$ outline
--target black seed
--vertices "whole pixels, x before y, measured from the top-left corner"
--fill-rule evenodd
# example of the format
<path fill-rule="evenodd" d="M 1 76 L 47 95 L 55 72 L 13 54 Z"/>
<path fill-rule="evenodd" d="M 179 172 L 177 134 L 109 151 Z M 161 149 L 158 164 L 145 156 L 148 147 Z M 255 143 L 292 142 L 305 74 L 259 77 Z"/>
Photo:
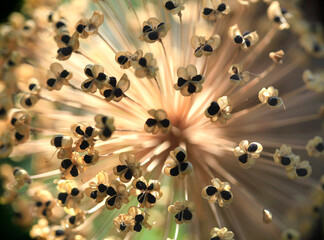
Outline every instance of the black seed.
<path fill-rule="evenodd" d="M 56 81 L 57 80 L 52 78 L 47 80 L 47 84 L 49 87 L 53 87 L 55 85 Z"/>
<path fill-rule="evenodd" d="M 208 8 L 204 8 L 203 13 L 204 15 L 208 15 L 212 13 L 213 11 L 213 9 Z"/>
<path fill-rule="evenodd" d="M 142 230 L 142 227 L 140 223 L 136 223 L 134 226 L 134 231 L 139 232 Z"/>
<path fill-rule="evenodd" d="M 90 195 L 90 196 L 92 199 L 96 199 L 97 197 L 97 191 L 92 191 Z"/>
<path fill-rule="evenodd" d="M 61 78 L 66 78 L 69 74 L 70 73 L 66 70 L 63 70 L 60 75 Z"/>
<path fill-rule="evenodd" d="M 291 162 L 290 158 L 288 157 L 284 157 L 286 156 L 282 157 L 281 158 L 281 164 L 285 166 L 289 165 Z"/>
<path fill-rule="evenodd" d="M 107 186 L 106 186 L 103 184 L 99 184 L 98 189 L 101 193 L 105 192 L 107 190 Z"/>
<path fill-rule="evenodd" d="M 315 147 L 317 151 L 322 152 L 324 150 L 324 146 L 323 143 L 320 143 L 315 146 Z"/>
<path fill-rule="evenodd" d="M 28 99 L 25 99 L 25 104 L 28 106 L 32 106 L 32 103 L 30 98 L 26 98 Z"/>
<path fill-rule="evenodd" d="M 93 81 L 89 81 L 83 84 L 84 88 L 88 89 L 91 85 Z"/>
<path fill-rule="evenodd" d="M 46 208 L 47 206 L 48 208 L 51 203 L 51 201 L 47 201 L 45 204 Z"/>
<path fill-rule="evenodd" d="M 84 139 L 80 145 L 80 149 L 83 150 L 87 149 L 89 147 L 89 143 L 85 140 Z"/>
<path fill-rule="evenodd" d="M 87 127 L 85 131 L 86 135 L 90 137 L 91 135 L 92 137 L 93 131 L 94 129 L 91 127 Z"/>
<path fill-rule="evenodd" d="M 165 119 L 159 122 L 164 128 L 165 128 L 169 127 L 170 123 L 171 122 L 167 119 Z"/>
<path fill-rule="evenodd" d="M 104 115 L 101 120 L 103 124 L 104 122 L 104 125 L 107 119 L 106 115 L 105 117 Z"/>
<path fill-rule="evenodd" d="M 178 78 L 177 85 L 180 87 L 184 85 L 184 84 L 188 81 L 182 78 Z"/>
<path fill-rule="evenodd" d="M 62 144 L 63 136 L 58 136 L 54 138 L 54 146 L 57 147 L 62 147 Z"/>
<path fill-rule="evenodd" d="M 130 180 L 132 177 L 132 172 L 129 168 L 124 174 L 125 179 Z"/>
<path fill-rule="evenodd" d="M 142 57 L 142 58 L 139 59 L 139 63 L 142 67 L 146 67 L 147 63 L 146 59 Z"/>
<path fill-rule="evenodd" d="M 220 12 L 222 12 L 226 9 L 226 5 L 223 3 L 222 3 L 218 6 L 217 10 Z"/>
<path fill-rule="evenodd" d="M 72 161 L 69 159 L 64 159 L 61 163 L 61 167 L 65 169 L 69 168 L 72 164 Z"/>
<path fill-rule="evenodd" d="M 178 212 L 175 216 L 175 218 L 179 221 L 181 221 L 183 216 L 183 212 L 181 211 L 182 212 Z"/>
<path fill-rule="evenodd" d="M 183 151 L 179 151 L 176 155 L 176 159 L 180 162 L 184 161 L 186 157 L 186 155 Z"/>
<path fill-rule="evenodd" d="M 113 196 L 117 194 L 117 193 L 113 187 L 108 187 L 106 191 L 107 194 L 111 196 Z"/>
<path fill-rule="evenodd" d="M 222 191 L 221 194 L 222 198 L 226 200 L 232 199 L 231 198 L 232 196 L 230 192 L 228 191 Z"/>
<path fill-rule="evenodd" d="M 76 32 L 82 33 L 86 26 L 81 24 L 79 24 L 76 29 L 78 31 Z"/>
<path fill-rule="evenodd" d="M 142 204 L 144 200 L 145 194 L 146 193 L 140 193 L 137 197 L 138 202 Z"/>
<path fill-rule="evenodd" d="M 16 64 L 11 60 L 9 60 L 7 64 L 10 66 L 14 66 Z"/>
<path fill-rule="evenodd" d="M 179 171 L 178 166 L 175 167 L 170 170 L 170 175 L 173 176 L 178 176 L 179 175 Z"/>
<path fill-rule="evenodd" d="M 288 233 L 287 235 L 287 239 L 293 239 L 293 237 L 291 233 Z"/>
<path fill-rule="evenodd" d="M 79 192 L 78 188 L 73 188 L 71 191 L 71 195 L 73 196 L 77 196 L 78 195 L 80 191 Z"/>
<path fill-rule="evenodd" d="M 103 73 L 99 73 L 99 74 L 97 78 L 98 81 L 103 81 L 107 79 L 106 75 Z"/>
<path fill-rule="evenodd" d="M 189 164 L 187 163 L 180 163 L 180 171 L 182 171 L 182 172 L 186 170 Z"/>
<path fill-rule="evenodd" d="M 270 97 L 268 100 L 268 104 L 271 106 L 276 106 L 278 102 L 278 101 L 277 97 Z"/>
<path fill-rule="evenodd" d="M 118 165 L 117 167 L 117 171 L 118 173 L 121 172 L 127 168 L 127 166 L 123 165 Z"/>
<path fill-rule="evenodd" d="M 251 31 L 246 31 L 243 33 L 243 37 L 244 37 L 251 33 Z"/>
<path fill-rule="evenodd" d="M 89 164 L 92 162 L 93 157 L 90 155 L 84 155 L 84 157 L 83 158 L 86 163 Z"/>
<path fill-rule="evenodd" d="M 43 206 L 42 205 L 42 202 L 38 202 L 40 201 L 36 202 L 36 206 L 39 207 Z"/>
<path fill-rule="evenodd" d="M 201 46 L 200 46 L 194 51 L 196 52 L 201 49 Z"/>
<path fill-rule="evenodd" d="M 117 98 L 123 95 L 123 93 L 121 89 L 120 88 L 116 88 L 114 92 L 114 94 Z"/>
<path fill-rule="evenodd" d="M 61 37 L 61 41 L 65 43 L 67 45 L 69 43 L 70 39 L 71 39 L 69 35 L 64 35 Z"/>
<path fill-rule="evenodd" d="M 135 216 L 135 221 L 138 222 L 142 222 L 144 220 L 144 216 L 141 214 L 139 214 Z"/>
<path fill-rule="evenodd" d="M 62 192 L 58 194 L 58 200 L 59 200 L 63 203 L 61 204 L 65 204 L 66 200 L 68 196 L 68 195 L 69 194 L 65 193 Z"/>
<path fill-rule="evenodd" d="M 24 137 L 24 135 L 19 134 L 21 133 L 16 132 L 15 135 L 15 139 L 19 141 L 23 139 Z"/>
<path fill-rule="evenodd" d="M 186 220 L 191 220 L 192 218 L 193 217 L 191 212 L 187 209 L 186 208 L 183 212 L 183 218 Z"/>
<path fill-rule="evenodd" d="M 251 144 L 250 144 L 248 148 L 248 152 L 254 152 L 258 149 L 258 145 L 253 143 Z"/>
<path fill-rule="evenodd" d="M 63 26 L 65 26 L 65 23 L 64 23 L 60 21 L 56 23 L 56 28 L 58 29 Z"/>
<path fill-rule="evenodd" d="M 136 186 L 137 189 L 142 190 L 146 190 L 147 188 L 146 184 L 145 183 L 141 181 L 137 181 Z"/>
<path fill-rule="evenodd" d="M 245 41 L 247 47 L 250 47 L 251 43 L 247 38 Z"/>
<path fill-rule="evenodd" d="M 235 80 L 240 80 L 240 79 L 239 75 L 235 74 L 231 76 L 230 79 Z"/>
<path fill-rule="evenodd" d="M 156 31 L 152 31 L 154 32 L 150 32 L 148 35 L 148 38 L 151 40 L 157 40 L 159 37 L 158 33 Z"/>
<path fill-rule="evenodd" d="M 197 75 L 193 77 L 192 80 L 192 81 L 199 82 L 201 79 L 202 81 L 202 76 L 201 75 Z"/>
<path fill-rule="evenodd" d="M 154 186 L 154 184 L 152 183 L 146 188 L 149 190 L 153 190 Z"/>
<path fill-rule="evenodd" d="M 211 52 L 213 51 L 213 49 L 210 45 L 206 44 L 203 48 L 204 51 Z"/>
<path fill-rule="evenodd" d="M 152 194 L 148 193 L 147 196 L 147 201 L 152 204 L 154 204 L 156 201 L 156 199 Z"/>
<path fill-rule="evenodd" d="M 287 9 L 282 7 L 281 10 L 281 11 L 283 15 L 287 13 L 288 12 Z"/>
<path fill-rule="evenodd" d="M 71 55 L 71 54 L 73 50 L 71 46 L 70 46 L 63 48 L 59 49 L 59 52 L 63 54 L 61 55 L 67 56 Z"/>
<path fill-rule="evenodd" d="M 32 90 L 36 87 L 36 84 L 30 84 L 29 86 L 29 90 L 33 91 Z"/>
<path fill-rule="evenodd" d="M 159 28 L 165 25 L 165 24 L 166 23 L 162 22 L 156 27 Z"/>
<path fill-rule="evenodd" d="M 52 22 L 53 18 L 53 13 L 50 13 L 48 16 L 48 22 Z"/>
<path fill-rule="evenodd" d="M 165 8 L 168 10 L 172 10 L 172 9 L 176 8 L 176 7 L 172 1 L 169 1 L 165 3 Z"/>
<path fill-rule="evenodd" d="M 119 227 L 121 231 L 124 231 L 126 228 L 126 226 L 124 222 L 123 221 L 120 225 L 120 227 Z"/>
<path fill-rule="evenodd" d="M 239 161 L 244 164 L 246 163 L 248 159 L 248 155 L 246 154 L 242 154 L 244 155 L 239 156 Z"/>
<path fill-rule="evenodd" d="M 104 136 L 104 137 L 108 138 L 112 135 L 112 131 L 107 127 L 105 128 L 104 129 L 102 133 Z"/>
<path fill-rule="evenodd" d="M 120 56 L 119 56 L 117 60 L 120 65 L 124 65 L 128 60 L 128 58 L 126 56 L 122 55 Z"/>
<path fill-rule="evenodd" d="M 191 83 L 189 83 L 188 86 L 188 92 L 190 93 L 194 93 L 196 90 L 196 86 Z"/>
<path fill-rule="evenodd" d="M 217 189 L 213 186 L 209 186 L 206 188 L 206 192 L 208 196 L 211 196 L 215 194 L 216 192 L 217 194 Z"/>
<path fill-rule="evenodd" d="M 274 20 L 276 23 L 280 23 L 281 21 L 280 17 L 276 16 L 274 19 Z"/>
<path fill-rule="evenodd" d="M 321 51 L 321 47 L 318 43 L 314 43 L 313 46 L 313 51 L 316 52 L 320 52 Z"/>
<path fill-rule="evenodd" d="M 75 177 L 79 175 L 79 173 L 77 167 L 75 165 L 71 168 L 70 172 L 71 176 Z"/>
<path fill-rule="evenodd" d="M 46 217 L 47 215 L 47 209 L 45 209 L 42 211 L 42 215 Z"/>
<path fill-rule="evenodd" d="M 234 38 L 234 42 L 238 44 L 242 44 L 243 42 L 243 38 L 241 36 L 237 36 Z"/>
<path fill-rule="evenodd" d="M 69 219 L 70 224 L 74 224 L 76 219 L 76 216 L 71 216 Z"/>
<path fill-rule="evenodd" d="M 154 119 L 151 118 L 147 119 L 147 120 L 145 124 L 149 127 L 151 127 L 157 124 L 157 121 Z"/>
<path fill-rule="evenodd" d="M 303 177 L 307 175 L 308 173 L 307 169 L 303 168 L 299 168 L 301 169 L 296 169 L 296 172 L 299 177 Z"/>
<path fill-rule="evenodd" d="M 147 25 L 143 27 L 143 33 L 146 33 L 152 31 L 152 28 L 149 26 Z"/>
<path fill-rule="evenodd" d="M 85 74 L 89 76 L 89 77 L 93 77 L 92 70 L 89 68 L 88 68 L 85 70 Z"/>
<path fill-rule="evenodd" d="M 0 110 L 0 115 L 5 115 L 6 114 L 6 110 L 3 106 Z"/>
<path fill-rule="evenodd" d="M 209 115 L 213 116 L 217 114 L 219 112 L 220 108 L 219 104 L 216 102 L 212 102 L 210 106 L 211 107 L 208 107 L 207 111 Z"/>
<path fill-rule="evenodd" d="M 63 236 L 64 235 L 64 231 L 62 230 L 56 230 L 55 232 L 55 236 Z"/>
<path fill-rule="evenodd" d="M 84 131 L 82 130 L 80 126 L 77 126 L 75 130 L 77 132 L 75 133 L 79 133 L 78 134 L 83 136 L 84 135 Z"/>
<path fill-rule="evenodd" d="M 115 77 L 110 77 L 109 79 L 109 83 L 112 87 L 116 87 L 116 85 L 117 81 Z"/>

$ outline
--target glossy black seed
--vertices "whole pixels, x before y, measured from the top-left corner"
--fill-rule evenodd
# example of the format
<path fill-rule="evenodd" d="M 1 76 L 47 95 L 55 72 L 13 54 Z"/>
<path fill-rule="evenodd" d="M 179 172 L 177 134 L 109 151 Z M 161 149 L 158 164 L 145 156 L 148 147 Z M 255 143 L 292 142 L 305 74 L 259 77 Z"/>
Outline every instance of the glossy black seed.
<path fill-rule="evenodd" d="M 280 17 L 276 16 L 275 18 L 274 16 L 274 20 L 276 23 L 280 23 L 281 21 Z"/>
<path fill-rule="evenodd" d="M 53 87 L 55 85 L 56 81 L 57 80 L 52 78 L 47 80 L 47 84 L 49 87 Z"/>
<path fill-rule="evenodd" d="M 281 164 L 285 166 L 289 165 L 291 162 L 290 158 L 288 157 L 283 156 L 282 158 L 281 156 Z"/>
<path fill-rule="evenodd" d="M 96 199 L 97 197 L 97 191 L 92 191 L 90 195 L 90 196 L 92 199 Z"/>
<path fill-rule="evenodd" d="M 120 65 L 124 65 L 128 60 L 128 58 L 126 56 L 122 55 L 118 57 L 117 61 Z"/>
<path fill-rule="evenodd" d="M 313 51 L 316 52 L 320 52 L 321 51 L 321 47 L 318 43 L 314 43 L 313 46 Z"/>
<path fill-rule="evenodd" d="M 183 219 L 186 220 L 191 220 L 192 218 L 193 217 L 191 212 L 187 209 L 186 208 L 183 212 Z"/>
<path fill-rule="evenodd" d="M 84 131 L 82 130 L 80 126 L 77 126 L 75 130 L 76 134 L 77 132 L 78 134 L 83 136 L 84 135 Z"/>
<path fill-rule="evenodd" d="M 287 239 L 293 239 L 293 238 L 292 234 L 288 233 L 287 235 Z"/>
<path fill-rule="evenodd" d="M 1 109 L 0 107 L 0 115 L 5 115 L 7 111 L 6 110 L 3 106 Z"/>
<path fill-rule="evenodd" d="M 170 170 L 170 175 L 173 176 L 178 176 L 179 174 L 179 170 L 177 166 L 173 168 Z"/>
<path fill-rule="evenodd" d="M 237 36 L 234 38 L 234 42 L 238 44 L 244 43 L 243 42 L 243 38 L 241 36 Z"/>
<path fill-rule="evenodd" d="M 69 74 L 70 73 L 66 70 L 63 70 L 60 75 L 61 78 L 66 78 Z"/>
<path fill-rule="evenodd" d="M 270 97 L 268 100 L 268 104 L 271 106 L 276 106 L 278 102 L 278 101 L 277 97 Z"/>
<path fill-rule="evenodd" d="M 217 10 L 220 12 L 222 12 L 226 9 L 226 5 L 223 3 L 222 3 L 218 6 Z"/>
<path fill-rule="evenodd" d="M 71 168 L 70 172 L 71 176 L 75 177 L 79 175 L 79 173 L 77 167 L 75 165 Z"/>
<path fill-rule="evenodd" d="M 144 220 L 144 216 L 141 214 L 139 214 L 135 216 L 135 221 L 138 222 L 142 222 Z"/>
<path fill-rule="evenodd" d="M 126 226 L 124 222 L 122 222 L 119 227 L 120 230 L 123 231 L 126 229 Z"/>
<path fill-rule="evenodd" d="M 104 137 L 105 136 L 107 138 L 108 138 L 112 135 L 112 131 L 107 127 L 105 128 L 104 129 L 102 133 Z"/>
<path fill-rule="evenodd" d="M 73 196 L 77 196 L 78 195 L 80 191 L 79 192 L 78 188 L 73 188 L 71 191 L 71 195 Z"/>
<path fill-rule="evenodd" d="M 175 216 L 175 218 L 179 221 L 181 221 L 183 216 L 183 212 L 181 211 L 182 212 L 178 212 Z"/>
<path fill-rule="evenodd" d="M 171 122 L 167 119 L 165 119 L 159 122 L 164 128 L 165 128 L 169 127 L 170 123 Z"/>
<path fill-rule="evenodd" d="M 187 163 L 180 163 L 180 171 L 182 171 L 182 172 L 186 170 L 189 164 Z"/>
<path fill-rule="evenodd" d="M 129 168 L 125 173 L 124 175 L 125 179 L 130 180 L 132 177 L 132 172 Z"/>
<path fill-rule="evenodd" d="M 121 89 L 120 88 L 116 88 L 114 92 L 115 97 L 117 97 L 117 98 L 123 95 L 123 93 Z"/>
<path fill-rule="evenodd" d="M 231 198 L 232 196 L 230 192 L 228 191 L 222 191 L 221 194 L 222 198 L 226 200 L 232 199 Z"/>
<path fill-rule="evenodd" d="M 106 191 L 106 192 L 109 196 L 113 196 L 117 194 L 117 193 L 113 187 L 108 187 Z"/>
<path fill-rule="evenodd" d="M 147 188 L 146 184 L 145 183 L 141 181 L 137 181 L 136 186 L 137 189 L 142 190 L 146 190 Z"/>
<path fill-rule="evenodd" d="M 202 80 L 202 76 L 201 75 L 197 75 L 193 77 L 192 80 L 193 81 L 198 82 Z"/>
<path fill-rule="evenodd" d="M 48 22 L 52 22 L 53 18 L 53 13 L 50 13 L 48 16 Z"/>
<path fill-rule="evenodd" d="M 25 99 L 25 104 L 28 106 L 32 106 L 32 103 L 30 98 L 26 98 L 28 99 Z"/>
<path fill-rule="evenodd" d="M 145 194 L 146 193 L 140 193 L 137 197 L 138 202 L 142 204 L 144 200 Z"/>
<path fill-rule="evenodd" d="M 239 156 L 239 161 L 244 164 L 246 163 L 248 159 L 248 155 L 246 154 L 242 154 L 244 155 Z"/>
<path fill-rule="evenodd" d="M 76 219 L 76 216 L 71 216 L 69 219 L 70 224 L 74 224 Z"/>
<path fill-rule="evenodd" d="M 201 46 L 200 46 L 194 51 L 196 52 L 201 49 Z"/>
<path fill-rule="evenodd" d="M 89 81 L 83 84 L 84 88 L 88 89 L 91 85 L 93 81 Z"/>
<path fill-rule="evenodd" d="M 315 147 L 317 151 L 322 152 L 324 150 L 324 146 L 323 143 L 320 143 L 315 146 Z"/>
<path fill-rule="evenodd" d="M 147 200 L 150 204 L 154 204 L 156 201 L 156 199 L 152 194 L 148 193 L 147 196 Z"/>
<path fill-rule="evenodd" d="M 184 161 L 186 157 L 186 155 L 183 151 L 179 151 L 176 155 L 176 159 L 180 162 Z"/>
<path fill-rule="evenodd" d="M 184 85 L 184 84 L 188 81 L 184 79 L 180 77 L 179 79 L 178 77 L 177 85 L 180 87 Z"/>
<path fill-rule="evenodd" d="M 16 64 L 11 60 L 10 60 L 6 63 L 10 66 L 14 66 Z"/>
<path fill-rule="evenodd" d="M 211 52 L 213 51 L 213 49 L 210 45 L 206 44 L 203 48 L 204 51 Z"/>
<path fill-rule="evenodd" d="M 36 202 L 36 206 L 39 207 L 43 206 L 42 205 L 42 202 L 38 202 L 40 201 Z"/>
<path fill-rule="evenodd" d="M 70 46 L 63 48 L 59 49 L 59 52 L 63 54 L 61 55 L 68 56 L 72 53 L 73 50 L 71 46 Z"/>
<path fill-rule="evenodd" d="M 209 115 L 213 116 L 217 114 L 219 112 L 220 108 L 219 104 L 216 102 L 212 102 L 210 106 L 208 107 L 207 111 Z"/>
<path fill-rule="evenodd" d="M 54 146 L 57 147 L 62 147 L 62 144 L 63 136 L 58 136 L 54 138 Z"/>
<path fill-rule="evenodd" d="M 80 149 L 83 150 L 87 149 L 89 147 L 89 143 L 85 140 L 84 139 L 80 145 Z"/>
<path fill-rule="evenodd" d="M 106 202 L 109 206 L 114 206 L 115 202 L 117 197 L 115 196 L 112 197 L 107 199 Z"/>
<path fill-rule="evenodd" d="M 46 208 L 47 206 L 48 208 L 51 203 L 51 201 L 47 201 L 45 204 Z"/>
<path fill-rule="evenodd" d="M 24 135 L 19 134 L 21 133 L 16 132 L 15 135 L 15 139 L 19 141 L 23 139 L 24 137 Z"/>
<path fill-rule="evenodd" d="M 150 26 L 147 25 L 143 27 L 143 33 L 149 32 L 153 30 L 152 29 Z"/>
<path fill-rule="evenodd" d="M 150 32 L 148 35 L 148 38 L 151 40 L 157 40 L 159 37 L 158 33 L 156 31 L 152 31 L 154 32 Z"/>
<path fill-rule="evenodd" d="M 235 80 L 240 80 L 240 79 L 239 75 L 235 74 L 231 76 L 230 79 Z"/>
<path fill-rule="evenodd" d="M 172 1 L 169 1 L 165 3 L 165 8 L 168 10 L 172 10 L 172 9 L 176 8 L 176 7 Z"/>
<path fill-rule="evenodd" d="M 247 47 L 250 47 L 251 43 L 250 41 L 246 39 L 245 42 Z"/>
<path fill-rule="evenodd" d="M 154 184 L 152 183 L 146 188 L 149 190 L 153 190 L 154 186 Z"/>
<path fill-rule="evenodd" d="M 288 12 L 287 9 L 282 7 L 281 10 L 281 12 L 283 15 L 287 13 Z"/>
<path fill-rule="evenodd" d="M 136 223 L 134 226 L 134 231 L 139 232 L 142 230 L 142 227 L 140 223 Z"/>
<path fill-rule="evenodd" d="M 127 168 L 127 166 L 123 165 L 118 165 L 117 168 L 117 172 L 121 172 Z"/>
<path fill-rule="evenodd" d="M 213 11 L 213 9 L 208 8 L 204 8 L 203 13 L 204 15 L 208 15 L 212 13 Z"/>
<path fill-rule="evenodd" d="M 62 192 L 58 194 L 58 200 L 59 200 L 63 203 L 61 204 L 65 204 L 66 200 L 68 196 L 68 195 L 69 194 L 65 193 Z"/>
<path fill-rule="evenodd" d="M 47 215 L 47 209 L 45 209 L 42 211 L 42 215 L 46 217 Z"/>
<path fill-rule="evenodd" d="M 188 92 L 190 93 L 194 93 L 196 90 L 196 86 L 191 83 L 189 83 L 188 86 Z"/>
<path fill-rule="evenodd" d="M 92 136 L 94 129 L 91 127 L 87 127 L 85 131 L 86 135 L 90 137 L 91 136 Z"/>
<path fill-rule="evenodd" d="M 101 119 L 102 123 L 104 123 L 104 125 L 107 119 L 106 115 L 105 117 L 104 115 Z"/>
<path fill-rule="evenodd" d="M 112 87 L 116 87 L 117 81 L 115 77 L 109 77 L 109 83 Z"/>
<path fill-rule="evenodd" d="M 99 184 L 98 189 L 101 193 L 106 191 L 107 190 L 107 186 L 103 184 Z"/>
<path fill-rule="evenodd" d="M 97 79 L 98 81 L 102 81 L 106 80 L 107 77 L 106 76 L 104 73 L 99 73 L 98 77 L 97 75 Z"/>
<path fill-rule="evenodd" d="M 146 67 L 147 63 L 146 59 L 142 57 L 142 58 L 139 59 L 139 63 L 142 67 Z"/>
<path fill-rule="evenodd" d="M 151 127 L 157 124 L 157 120 L 150 118 L 148 119 L 147 120 L 145 124 L 149 127 Z"/>
<path fill-rule="evenodd" d="M 243 33 L 243 37 L 244 37 L 251 33 L 251 31 L 246 31 Z"/>
<path fill-rule="evenodd" d="M 299 177 L 303 177 L 307 175 L 308 173 L 307 169 L 303 168 L 299 168 L 301 169 L 296 169 L 296 172 Z"/>
<path fill-rule="evenodd" d="M 84 157 L 83 158 L 86 163 L 89 164 L 92 162 L 93 157 L 90 155 L 84 155 Z"/>
<path fill-rule="evenodd" d="M 89 76 L 89 77 L 93 77 L 92 70 L 89 68 L 88 68 L 85 70 L 85 74 Z"/>
<path fill-rule="evenodd" d="M 61 41 L 65 43 L 66 44 L 68 44 L 70 40 L 71 39 L 69 35 L 64 35 L 61 37 Z"/>
<path fill-rule="evenodd" d="M 159 28 L 165 25 L 165 24 L 166 23 L 162 22 L 156 27 Z"/>
<path fill-rule="evenodd" d="M 248 152 L 254 152 L 258 149 L 258 145 L 253 143 L 251 144 L 250 144 L 248 148 Z"/>
<path fill-rule="evenodd" d="M 64 231 L 62 230 L 56 230 L 55 232 L 55 236 L 63 236 L 64 235 Z"/>
<path fill-rule="evenodd" d="M 36 87 L 36 84 L 30 84 L 29 86 L 29 90 L 33 91 L 32 90 Z"/>
<path fill-rule="evenodd" d="M 209 186 L 206 188 L 206 192 L 208 196 L 211 196 L 215 194 L 216 192 L 217 194 L 217 189 L 213 186 Z"/>
<path fill-rule="evenodd" d="M 64 159 L 61 163 L 61 167 L 65 169 L 69 168 L 72 164 L 72 161 L 69 159 Z"/>
<path fill-rule="evenodd" d="M 65 26 L 65 23 L 64 23 L 60 21 L 56 23 L 56 28 L 58 29 L 63 26 Z"/>
<path fill-rule="evenodd" d="M 76 29 L 78 31 L 76 32 L 82 33 L 86 26 L 81 24 L 79 24 Z"/>

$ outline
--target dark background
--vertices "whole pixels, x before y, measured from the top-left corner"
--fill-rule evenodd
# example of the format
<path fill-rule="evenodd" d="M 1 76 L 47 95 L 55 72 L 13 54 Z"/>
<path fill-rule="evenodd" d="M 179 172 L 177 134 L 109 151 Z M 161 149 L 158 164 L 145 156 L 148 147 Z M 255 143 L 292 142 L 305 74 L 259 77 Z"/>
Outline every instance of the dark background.
<path fill-rule="evenodd" d="M 0 205 L 0 233 L 1 239 L 5 240 L 9 239 L 29 240 L 29 235 L 27 230 L 17 228 L 17 227 L 12 224 L 12 220 L 13 212 L 10 206 Z M 307 19 L 313 21 L 320 21 L 324 25 L 324 0 L 302 0 L 301 6 L 304 10 Z M 22 0 L 8 0 L 2 1 L 0 9 L 0 22 L 6 21 L 8 15 L 13 11 L 19 11 L 22 4 Z M 324 240 L 323 229 L 324 222 L 323 221 L 323 216 L 318 223 L 317 231 L 314 232 L 314 235 L 311 240 Z"/>

